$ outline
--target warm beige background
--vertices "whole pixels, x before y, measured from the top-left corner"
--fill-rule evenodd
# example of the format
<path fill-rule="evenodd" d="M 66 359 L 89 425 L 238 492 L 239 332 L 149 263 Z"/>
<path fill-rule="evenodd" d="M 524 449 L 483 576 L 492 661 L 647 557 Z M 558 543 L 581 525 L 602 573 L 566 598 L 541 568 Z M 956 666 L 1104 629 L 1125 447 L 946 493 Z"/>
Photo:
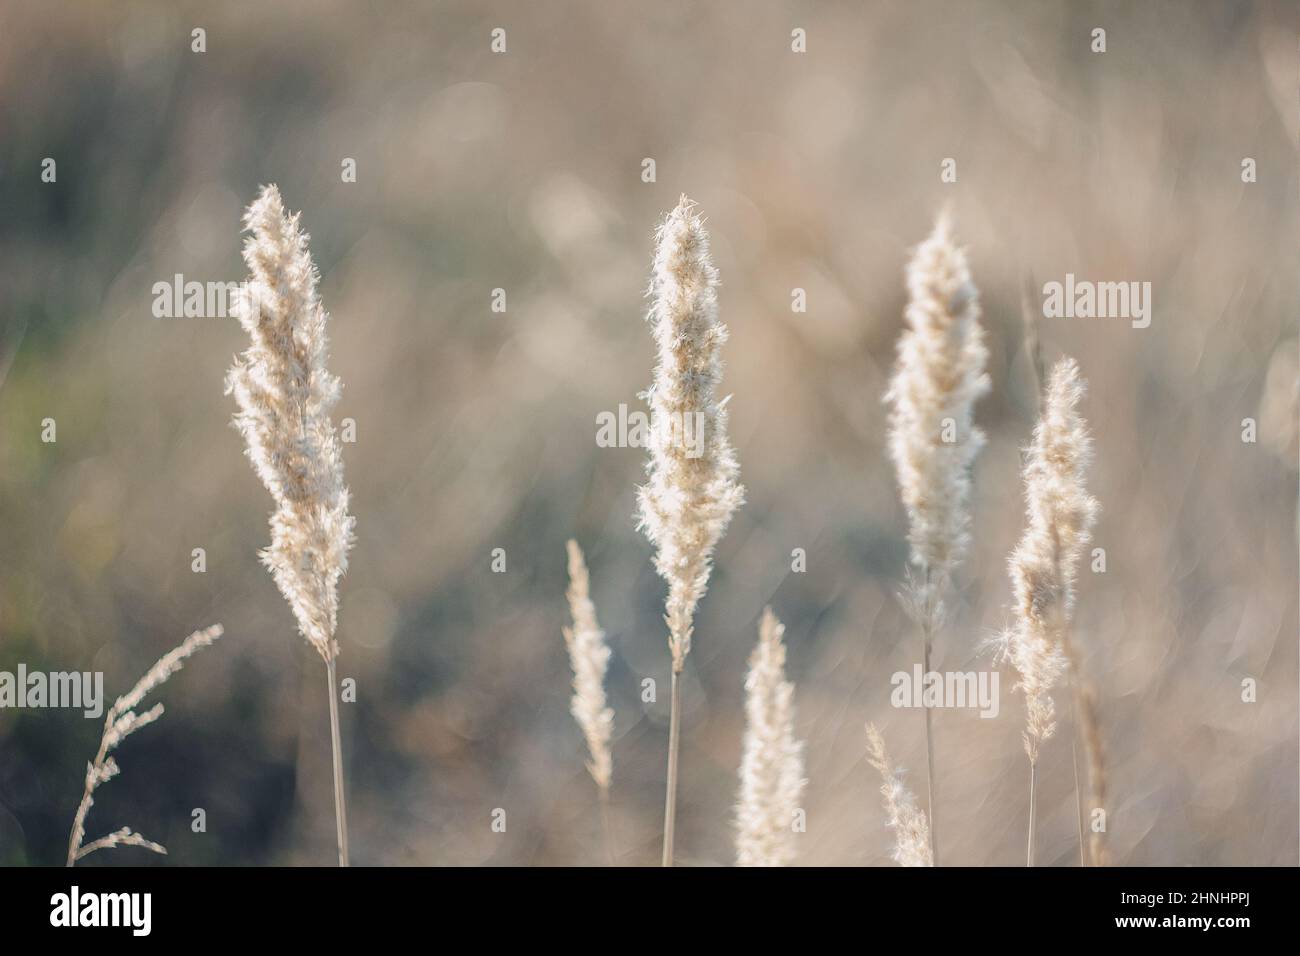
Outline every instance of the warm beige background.
<path fill-rule="evenodd" d="M 1293 4 L 879 3 L 405 3 L 53 4 L 20 1 L 0 6 L 0 492 L 0 668 L 103 669 L 112 695 L 193 628 L 220 620 L 229 634 L 161 692 L 169 716 L 131 740 L 91 816 L 92 835 L 128 823 L 172 847 L 169 863 L 327 863 L 334 859 L 324 679 L 257 559 L 271 502 L 243 458 L 221 379 L 243 338 L 233 319 L 152 320 L 150 286 L 161 279 L 238 280 L 239 213 L 261 182 L 276 181 L 313 235 L 344 399 L 360 438 L 345 451 L 359 534 L 341 599 L 342 673 L 357 678 L 361 702 L 344 708 L 355 861 L 363 863 L 599 863 L 594 795 L 567 708 L 563 543 L 572 534 L 588 549 L 598 609 L 613 646 L 614 818 L 625 863 L 657 860 L 666 736 L 666 682 L 657 707 L 640 705 L 639 680 L 667 677 L 661 586 L 632 518 L 642 452 L 595 447 L 595 414 L 630 403 L 649 382 L 653 346 L 642 318 L 653 224 L 685 190 L 708 217 L 721 276 L 733 431 L 749 499 L 724 539 L 689 663 L 678 844 L 683 862 L 729 863 L 744 667 L 764 602 L 785 619 L 809 779 L 803 864 L 886 864 L 890 845 L 860 730 L 877 720 L 903 763 L 922 770 L 921 716 L 888 707 L 888 675 L 914 661 L 918 646 L 895 601 L 906 555 L 880 400 L 900 325 L 906 253 L 949 202 L 984 298 L 994 390 L 976 413 L 991 439 L 975 470 L 975 543 L 936 665 L 962 669 L 1006 618 L 1005 557 L 1021 530 L 1017 451 L 1033 424 L 1019 318 L 1021 277 L 1152 281 L 1155 321 L 1139 332 L 1120 319 L 1046 321 L 1046 355 L 1075 354 L 1088 378 L 1107 574 L 1081 577 L 1078 637 L 1098 685 L 1111 768 L 1113 853 L 1124 864 L 1297 864 L 1297 20 Z M 999 720 L 943 712 L 936 721 L 941 836 L 949 862 L 1014 864 L 1022 860 L 1026 777 L 1019 697 L 1005 693 Z M 0 712 L 0 862 L 58 863 L 98 725 L 65 712 Z M 1041 861 L 1075 861 L 1067 736 L 1043 757 Z M 97 863 L 154 862 L 139 850 L 120 850 Z M 489 54 L 489 30 L 507 28 L 508 54 Z M 939 184 L 939 161 L 957 158 L 959 183 Z M 58 159 L 58 184 L 38 182 L 42 157 Z M 808 573 L 788 573 L 791 548 L 808 549 Z M 193 806 L 208 809 L 209 833 L 188 832 Z M 1089 30 L 1107 28 L 1109 52 L 1089 53 Z M 37 441 L 43 417 L 58 419 L 57 445 Z M 1242 418 L 1259 419 L 1259 444 L 1240 442 Z M 340 183 L 341 158 L 357 158 L 359 183 Z M 508 314 L 488 311 L 493 287 L 508 289 Z M 207 575 L 190 573 L 190 549 L 207 548 Z M 508 550 L 508 573 L 488 573 L 493 547 Z M 207 28 L 207 54 L 189 52 L 192 27 Z M 809 313 L 790 313 L 794 286 L 808 289 Z M 1259 681 L 1258 703 L 1239 702 L 1242 678 Z M 789 52 L 794 26 L 808 30 L 808 53 Z M 658 160 L 658 183 L 639 182 L 644 156 Z M 1258 160 L 1258 183 L 1240 182 L 1242 157 Z M 508 833 L 489 832 L 494 807 L 508 810 Z"/>

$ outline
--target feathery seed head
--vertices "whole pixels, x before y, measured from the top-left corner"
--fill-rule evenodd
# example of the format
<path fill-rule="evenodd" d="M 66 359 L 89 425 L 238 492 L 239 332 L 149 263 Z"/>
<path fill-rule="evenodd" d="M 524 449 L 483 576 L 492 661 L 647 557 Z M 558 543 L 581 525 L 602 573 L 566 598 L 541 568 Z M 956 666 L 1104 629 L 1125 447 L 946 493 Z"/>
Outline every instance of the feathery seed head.
<path fill-rule="evenodd" d="M 567 595 L 574 627 L 563 627 L 563 633 L 574 675 L 571 712 L 584 734 L 591 756 L 588 769 L 596 783 L 603 791 L 609 788 L 612 770 L 610 744 L 613 728 L 614 711 L 606 705 L 604 679 L 610 654 L 603 631 L 598 626 L 595 609 L 589 594 L 589 575 L 581 550 L 575 540 L 567 542 L 569 583 Z"/>
<path fill-rule="evenodd" d="M 908 867 L 933 866 L 930 844 L 928 818 L 918 807 L 915 797 L 903 781 L 903 769 L 892 764 L 882 737 L 874 725 L 867 723 L 868 761 L 881 775 L 883 782 L 881 790 L 889 825 L 895 832 L 895 849 L 891 857 L 901 865 Z"/>
<path fill-rule="evenodd" d="M 749 660 L 749 672 L 745 683 L 747 723 L 740 774 L 740 795 L 736 811 L 738 864 L 742 866 L 786 866 L 794 860 L 794 820 L 804 788 L 803 745 L 794 736 L 793 684 L 785 679 L 785 648 L 782 642 L 784 627 L 769 608 L 765 609 L 760 622 L 758 643 Z"/>
<path fill-rule="evenodd" d="M 1077 567 L 1099 510 L 1098 502 L 1086 492 L 1085 478 L 1092 459 L 1092 445 L 1086 424 L 1076 409 L 1086 389 L 1076 362 L 1068 357 L 1057 362 L 1049 376 L 1041 419 L 1036 428 L 1023 470 L 1026 498 L 1027 528 L 1011 564 L 1018 613 L 1023 617 L 1046 623 L 1058 607 L 1063 612 L 1062 621 L 1068 621 L 1073 608 Z"/>
<path fill-rule="evenodd" d="M 239 318 L 252 343 L 227 374 L 226 393 L 234 395 L 239 409 L 233 421 L 247 443 L 246 453 L 277 506 L 270 522 L 272 543 L 260 554 L 293 612 L 303 637 L 328 661 L 336 656 L 337 580 L 346 570 L 355 519 L 348 514 L 349 493 L 344 483 L 340 444 L 329 416 L 340 394 L 339 380 L 327 370 L 327 316 L 316 294 L 318 276 L 308 250 L 308 236 L 299 227 L 299 216 L 286 214 L 278 189 L 269 184 L 247 210 L 244 221 L 250 234 L 242 254 L 251 274 L 239 308 Z"/>
<path fill-rule="evenodd" d="M 639 527 L 657 549 L 656 570 L 669 584 L 666 614 L 674 670 L 679 672 L 690 649 L 694 612 L 708 585 L 714 549 L 736 509 L 743 503 L 744 489 L 738 482 L 738 466 L 727 435 L 726 400 L 715 395 L 722 375 L 721 348 L 727 337 L 727 327 L 718 319 L 716 271 L 710 260 L 707 232 L 691 201 L 684 196 L 659 227 L 651 286 L 652 305 L 648 315 L 659 352 L 653 382 L 644 395 L 652 409 L 646 484 L 638 489 Z"/>
<path fill-rule="evenodd" d="M 1024 746 L 1032 762 L 1037 759 L 1039 745 L 1055 732 L 1055 712 L 1051 691 L 1069 667 L 1062 640 L 1073 610 L 1077 568 L 1100 507 L 1086 490 L 1085 479 L 1092 454 L 1087 425 L 1076 409 L 1085 389 L 1076 361 L 1068 357 L 1059 360 L 1050 373 L 1037 426 L 1023 466 L 1026 503 L 1026 528 L 1008 563 L 1014 596 L 1015 622 L 1009 634 L 1008 651 L 1021 679 L 1016 687 L 1025 691 L 1028 715 Z"/>
<path fill-rule="evenodd" d="M 967 510 L 972 462 L 984 443 L 984 434 L 973 425 L 973 405 L 990 387 L 985 368 L 987 358 L 977 290 L 971 278 L 964 252 L 954 244 L 949 217 L 942 214 L 931 236 L 918 246 L 907 268 L 909 300 L 906 310 L 907 328 L 900 338 L 896 365 L 885 399 L 890 406 L 889 453 L 896 467 L 901 497 L 909 518 L 909 539 L 913 563 L 925 572 L 925 580 L 916 582 L 916 604 L 932 610 L 968 546 L 970 517 Z"/>

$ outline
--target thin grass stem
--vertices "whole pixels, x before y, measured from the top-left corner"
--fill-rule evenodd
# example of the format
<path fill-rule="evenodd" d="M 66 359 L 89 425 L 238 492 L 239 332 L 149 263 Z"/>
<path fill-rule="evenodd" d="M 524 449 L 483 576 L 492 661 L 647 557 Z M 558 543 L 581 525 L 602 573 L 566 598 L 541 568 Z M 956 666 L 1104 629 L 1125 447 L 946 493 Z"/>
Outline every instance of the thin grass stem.
<path fill-rule="evenodd" d="M 348 833 L 345 791 L 344 784 L 335 659 L 331 657 L 327 662 L 327 674 L 332 744 L 333 772 L 333 781 L 339 866 L 349 867 Z"/>
<path fill-rule="evenodd" d="M 617 865 L 617 852 L 614 841 L 613 831 L 610 818 L 610 795 L 608 787 L 598 788 L 601 823 L 604 849 L 608 865 L 612 867 Z"/>
<path fill-rule="evenodd" d="M 939 865 L 938 846 L 935 815 L 934 752 L 932 736 L 932 708 L 926 703 L 923 688 L 922 695 L 925 718 L 925 737 L 927 764 L 927 805 L 929 820 L 929 837 L 931 857 L 935 866 Z M 931 615 L 927 609 L 922 629 L 923 643 L 923 664 L 922 681 L 930 673 L 931 659 L 931 645 L 933 629 Z"/>
<path fill-rule="evenodd" d="M 1030 761 L 1029 803 L 1029 815 L 1027 849 L 1027 867 L 1034 867 L 1034 850 L 1036 815 L 1036 761 Z"/>
<path fill-rule="evenodd" d="M 679 672 L 675 667 L 672 672 L 671 689 L 669 751 L 667 771 L 662 866 L 667 867 L 673 866 L 674 856 L 674 839 L 679 746 L 680 740 L 680 687 Z"/>

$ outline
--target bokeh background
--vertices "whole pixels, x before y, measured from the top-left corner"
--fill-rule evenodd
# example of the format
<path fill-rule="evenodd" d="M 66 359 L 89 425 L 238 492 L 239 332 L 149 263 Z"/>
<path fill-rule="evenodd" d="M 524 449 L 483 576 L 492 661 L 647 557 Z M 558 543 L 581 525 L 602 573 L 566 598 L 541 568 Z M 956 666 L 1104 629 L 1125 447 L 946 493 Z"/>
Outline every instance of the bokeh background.
<path fill-rule="evenodd" d="M 369 864 L 599 864 L 597 801 L 568 709 L 564 541 L 574 535 L 588 552 L 598 610 L 614 651 L 608 684 L 616 714 L 612 816 L 622 864 L 657 862 L 668 726 L 663 589 L 633 518 L 644 453 L 595 446 L 596 414 L 639 404 L 654 359 L 644 301 L 654 223 L 686 191 L 709 219 L 730 339 L 725 382 L 748 501 L 723 539 L 687 671 L 678 846 L 682 863 L 730 864 L 745 662 L 765 603 L 784 618 L 808 778 L 801 864 L 892 865 L 876 777 L 864 760 L 863 722 L 874 720 L 923 790 L 922 716 L 889 707 L 889 675 L 915 662 L 919 645 L 896 600 L 907 554 L 880 403 L 901 323 L 907 253 L 949 204 L 983 296 L 994 389 L 976 411 L 991 440 L 975 466 L 974 543 L 934 664 L 943 670 L 978 667 L 977 646 L 1007 620 L 1006 557 L 1020 533 L 1019 451 L 1032 429 L 1034 398 L 1022 343 L 1021 290 L 1026 278 L 1151 281 L 1155 318 L 1143 331 L 1120 319 L 1043 320 L 1045 358 L 1076 355 L 1091 386 L 1083 410 L 1093 425 L 1106 573 L 1081 575 L 1077 639 L 1097 687 L 1110 772 L 1110 848 L 1120 864 L 1297 864 L 1297 760 L 1297 10 L 1295 4 L 482 2 L 62 3 L 3 0 L 0 16 L 0 669 L 103 670 L 110 700 L 192 629 L 221 621 L 228 633 L 160 691 L 167 717 L 128 741 L 89 818 L 92 837 L 127 824 L 170 846 L 166 859 L 133 848 L 95 854 L 85 865 L 328 864 L 335 859 L 324 675 L 258 558 L 271 502 L 244 459 L 221 383 L 244 338 L 234 319 L 153 319 L 153 282 L 240 280 L 240 211 L 264 182 L 276 182 L 311 234 L 344 397 L 336 415 L 358 422 L 345 456 L 359 536 L 341 592 L 342 675 L 357 679 L 358 701 L 343 708 L 354 861 Z M 1005 674 L 1000 718 L 941 711 L 935 726 L 941 836 L 948 863 L 1020 864 L 1026 815 L 1023 704 Z M 100 725 L 72 711 L 0 711 L 0 862 L 59 864 Z M 1077 863 L 1068 726 L 1043 755 L 1040 863 Z M 659 681 L 658 704 L 641 703 L 642 679 Z M 957 159 L 958 182 L 939 182 L 943 158 Z M 57 183 L 40 182 L 42 158 L 57 159 Z M 791 312 L 792 288 L 807 289 L 808 313 Z M 507 573 L 490 573 L 491 549 L 506 549 Z M 807 549 L 807 573 L 791 573 L 791 549 Z M 39 441 L 43 418 L 57 420 L 57 444 Z M 208 832 L 190 832 L 192 808 L 207 810 Z M 506 29 L 507 53 L 489 51 L 492 28 Z M 1089 51 L 1095 26 L 1107 29 L 1107 53 Z M 790 52 L 793 28 L 807 30 L 807 54 Z M 357 160 L 358 182 L 340 182 L 344 157 Z M 1258 442 L 1242 443 L 1242 419 L 1257 419 Z M 1242 158 L 1257 160 L 1258 182 L 1242 183 Z M 207 573 L 190 571 L 194 547 L 207 549 Z M 1258 702 L 1241 702 L 1242 679 L 1258 681 Z M 507 313 L 490 311 L 492 289 L 507 290 Z M 641 182 L 642 158 L 656 159 L 657 182 Z M 206 53 L 190 52 L 193 28 L 206 29 Z M 491 832 L 493 809 L 507 810 L 506 833 Z"/>

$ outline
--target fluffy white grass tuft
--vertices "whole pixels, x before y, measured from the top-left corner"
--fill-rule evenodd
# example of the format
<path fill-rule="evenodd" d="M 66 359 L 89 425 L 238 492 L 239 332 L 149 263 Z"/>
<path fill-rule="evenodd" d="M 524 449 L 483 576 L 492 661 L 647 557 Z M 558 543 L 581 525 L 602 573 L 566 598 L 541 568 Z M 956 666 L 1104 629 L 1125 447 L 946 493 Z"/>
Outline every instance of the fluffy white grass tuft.
<path fill-rule="evenodd" d="M 740 795 L 736 810 L 738 866 L 787 866 L 795 858 L 795 818 L 805 785 L 802 743 L 794 737 L 794 685 L 785 679 L 784 626 L 767 607 L 759 623 L 759 640 L 749 660 L 749 671 L 745 684 L 747 721 L 740 772 Z"/>
<path fill-rule="evenodd" d="M 906 269 L 909 300 L 906 311 L 907 328 L 900 339 L 895 369 L 885 398 L 889 406 L 889 452 L 896 468 L 901 497 L 908 515 L 911 559 L 918 571 L 914 604 L 935 614 L 947 583 L 969 546 L 970 467 L 985 441 L 984 433 L 973 424 L 974 403 L 991 388 L 985 369 L 987 358 L 977 289 L 972 280 L 964 252 L 955 245 L 950 218 L 942 214 L 931 236 L 918 246 Z"/>
<path fill-rule="evenodd" d="M 657 549 L 656 568 L 669 585 L 666 613 L 674 671 L 679 672 L 690 650 L 695 609 L 707 588 L 715 548 L 736 509 L 744 502 L 744 488 L 737 481 L 739 470 L 727 433 L 726 399 L 716 398 L 723 367 L 721 351 L 729 330 L 718 318 L 717 273 L 710 260 L 708 235 L 692 201 L 684 196 L 659 227 L 650 293 L 653 301 L 649 315 L 659 352 L 653 382 L 645 394 L 652 411 L 647 483 L 638 489 L 640 527 Z M 699 449 L 691 447 L 684 428 L 693 427 L 698 415 L 703 428 Z"/>
<path fill-rule="evenodd" d="M 1026 694 L 1027 722 L 1023 741 L 1031 762 L 1036 761 L 1041 745 L 1055 733 L 1056 725 L 1052 691 L 1069 666 L 1062 641 L 1073 611 L 1076 572 L 1098 511 L 1098 502 L 1086 492 L 1085 476 L 1092 457 L 1090 435 L 1077 407 L 1085 388 L 1074 359 L 1063 358 L 1051 369 L 1039 420 L 1023 466 L 1026 504 L 1026 528 L 1009 561 L 1016 619 L 1004 638 L 1004 652 L 1019 673 L 1018 688 Z"/>
<path fill-rule="evenodd" d="M 226 389 L 240 406 L 234 422 L 246 441 L 246 453 L 277 506 L 271 520 L 271 545 L 260 554 L 294 614 L 303 636 L 327 662 L 336 657 L 337 582 L 346 570 L 355 519 L 350 516 L 339 442 L 330 415 L 340 393 L 339 380 L 326 369 L 328 316 L 317 297 L 317 273 L 308 250 L 308 235 L 299 229 L 299 216 L 287 214 L 277 187 L 268 184 L 247 210 L 244 223 L 251 234 L 242 253 L 250 274 L 238 316 L 252 343 L 227 374 Z"/>

